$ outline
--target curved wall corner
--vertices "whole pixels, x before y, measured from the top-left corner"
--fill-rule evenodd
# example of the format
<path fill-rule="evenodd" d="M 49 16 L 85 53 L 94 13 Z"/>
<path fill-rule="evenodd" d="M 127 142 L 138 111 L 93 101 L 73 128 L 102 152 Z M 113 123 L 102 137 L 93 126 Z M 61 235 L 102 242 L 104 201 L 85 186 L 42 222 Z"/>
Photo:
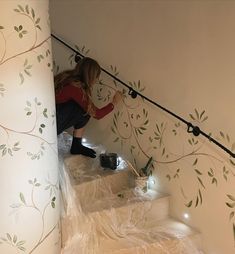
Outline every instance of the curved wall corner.
<path fill-rule="evenodd" d="M 0 12 L 0 111 L 0 189 L 1 196 L 0 231 L 0 253 L 55 254 L 60 253 L 60 225 L 59 221 L 60 209 L 59 199 L 58 160 L 53 79 L 49 13 L 48 15 L 49 1 L 26 0 L 22 1 L 12 0 L 2 0 Z"/>

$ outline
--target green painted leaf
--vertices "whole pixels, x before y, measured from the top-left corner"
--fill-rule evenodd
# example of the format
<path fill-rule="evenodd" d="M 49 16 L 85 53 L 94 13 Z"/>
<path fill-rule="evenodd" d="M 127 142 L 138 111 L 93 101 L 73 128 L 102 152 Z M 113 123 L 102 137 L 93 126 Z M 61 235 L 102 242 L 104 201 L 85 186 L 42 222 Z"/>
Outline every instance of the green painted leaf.
<path fill-rule="evenodd" d="M 113 127 L 112 125 L 111 128 L 111 129 L 114 134 L 116 134 L 116 132 L 114 128 Z"/>
<path fill-rule="evenodd" d="M 156 124 L 157 131 L 160 133 L 160 130 L 158 124 Z"/>
<path fill-rule="evenodd" d="M 231 150 L 233 151 L 235 148 L 235 141 L 232 145 Z"/>
<path fill-rule="evenodd" d="M 174 178 L 179 178 L 179 176 L 180 175 L 176 174 L 175 173 Z"/>
<path fill-rule="evenodd" d="M 2 144 L 1 146 L 0 144 L 0 150 L 4 149 L 6 146 L 6 144 Z"/>
<path fill-rule="evenodd" d="M 202 186 L 205 190 L 205 187 L 202 181 L 198 176 L 197 178 L 199 182 Z"/>
<path fill-rule="evenodd" d="M 35 12 L 33 8 L 31 8 L 31 13 L 34 20 L 35 17 Z"/>
<path fill-rule="evenodd" d="M 19 30 L 17 26 L 14 26 L 14 30 L 18 32 L 19 32 Z"/>
<path fill-rule="evenodd" d="M 41 28 L 38 24 L 36 27 L 40 30 L 41 30 Z"/>
<path fill-rule="evenodd" d="M 217 179 L 215 178 L 212 179 L 212 184 L 214 184 L 214 182 L 217 186 Z"/>
<path fill-rule="evenodd" d="M 235 162 L 231 159 L 230 158 L 230 163 L 234 166 L 235 166 Z"/>
<path fill-rule="evenodd" d="M 20 200 L 26 205 L 25 199 L 23 193 L 20 193 Z"/>
<path fill-rule="evenodd" d="M 208 118 L 208 116 L 207 116 L 203 118 L 202 122 L 206 121 Z"/>
<path fill-rule="evenodd" d="M 185 204 L 185 206 L 190 207 L 192 206 L 192 201 L 193 203 L 192 199 L 189 203 Z"/>
<path fill-rule="evenodd" d="M 13 243 L 16 243 L 17 241 L 17 236 L 15 234 L 13 237 Z"/>
<path fill-rule="evenodd" d="M 166 175 L 166 178 L 170 181 L 171 180 L 171 176 L 169 175 L 170 174 Z"/>
<path fill-rule="evenodd" d="M 188 115 L 192 118 L 191 119 L 195 120 L 194 116 L 191 114 Z"/>
<path fill-rule="evenodd" d="M 225 136 L 223 132 L 221 131 L 220 130 L 220 134 L 224 139 L 225 137 Z"/>
<path fill-rule="evenodd" d="M 208 171 L 208 175 L 211 177 L 213 177 L 213 174 L 212 173 Z"/>
<path fill-rule="evenodd" d="M 29 7 L 30 6 L 26 5 L 25 10 L 28 15 L 29 13 Z"/>
<path fill-rule="evenodd" d="M 202 197 L 201 190 L 199 188 L 199 194 L 200 202 L 202 205 Z"/>
<path fill-rule="evenodd" d="M 203 110 L 200 115 L 200 120 L 205 112 L 205 110 Z"/>
<path fill-rule="evenodd" d="M 199 114 L 196 108 L 195 110 L 195 114 L 196 112 L 197 119 L 199 119 Z"/>
<path fill-rule="evenodd" d="M 119 137 L 118 137 L 112 142 L 117 142 L 119 139 Z"/>
<path fill-rule="evenodd" d="M 226 175 L 223 175 L 224 178 L 227 182 L 228 179 Z"/>
<path fill-rule="evenodd" d="M 124 124 L 126 128 L 129 126 L 127 122 L 125 121 L 124 120 Z"/>
<path fill-rule="evenodd" d="M 26 243 L 25 241 L 19 241 L 16 245 L 18 246 L 22 245 Z"/>
<path fill-rule="evenodd" d="M 234 211 L 230 213 L 230 216 L 229 218 L 231 221 L 234 216 L 235 212 Z"/>
<path fill-rule="evenodd" d="M 117 196 L 121 198 L 124 198 L 124 194 L 121 193 L 120 192 Z"/>
<path fill-rule="evenodd" d="M 20 246 L 17 248 L 23 251 L 25 251 L 27 249 L 21 246 Z"/>
<path fill-rule="evenodd" d="M 22 73 L 19 73 L 20 79 L 21 80 L 20 84 L 23 84 L 24 80 L 24 77 Z"/>
<path fill-rule="evenodd" d="M 2 156 L 5 156 L 7 152 L 7 148 L 5 147 L 2 152 Z"/>
<path fill-rule="evenodd" d="M 20 5 L 18 5 L 18 8 L 23 12 L 24 12 L 24 8 Z"/>
<path fill-rule="evenodd" d="M 197 157 L 193 164 L 193 166 L 197 164 L 198 160 Z"/>
<path fill-rule="evenodd" d="M 142 135 L 143 133 L 138 127 L 137 132 Z"/>
<path fill-rule="evenodd" d="M 7 234 L 6 234 L 9 241 L 11 242 L 12 240 L 12 238 L 8 232 Z"/>
<path fill-rule="evenodd" d="M 199 200 L 198 196 L 197 196 L 195 204 L 195 207 L 197 207 L 199 202 Z"/>
<path fill-rule="evenodd" d="M 227 197 L 233 201 L 235 201 L 235 197 L 229 194 L 227 194 Z"/>
<path fill-rule="evenodd" d="M 20 142 L 19 141 L 15 143 L 14 146 L 18 146 Z"/>
<path fill-rule="evenodd" d="M 233 223 L 233 230 L 234 240 L 235 242 L 235 223 Z"/>
<path fill-rule="evenodd" d="M 37 24 L 40 22 L 40 18 L 37 18 L 36 22 L 34 23 Z"/>
<path fill-rule="evenodd" d="M 32 68 L 34 66 L 32 65 L 28 65 L 24 68 L 28 70 Z"/>
<path fill-rule="evenodd" d="M 9 147 L 8 149 L 8 154 L 12 156 L 13 156 L 12 151 Z"/>
<path fill-rule="evenodd" d="M 32 76 L 30 72 L 25 69 L 24 71 L 28 76 Z"/>
<path fill-rule="evenodd" d="M 203 175 L 199 170 L 195 169 L 195 172 L 199 175 Z"/>
<path fill-rule="evenodd" d="M 226 205 L 231 208 L 234 208 L 235 207 L 235 203 L 230 203 L 226 202 Z"/>

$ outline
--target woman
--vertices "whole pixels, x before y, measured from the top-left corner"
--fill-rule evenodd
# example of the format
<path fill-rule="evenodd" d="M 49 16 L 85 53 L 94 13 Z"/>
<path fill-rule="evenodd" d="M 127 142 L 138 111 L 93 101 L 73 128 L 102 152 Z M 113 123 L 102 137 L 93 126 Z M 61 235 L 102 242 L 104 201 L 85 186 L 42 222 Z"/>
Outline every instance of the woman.
<path fill-rule="evenodd" d="M 101 72 L 101 68 L 97 62 L 91 58 L 85 57 L 78 62 L 74 69 L 65 71 L 55 76 L 56 98 L 56 107 L 57 129 L 57 133 L 58 135 L 67 129 L 73 126 L 74 128 L 72 145 L 70 150 L 71 154 L 81 154 L 92 158 L 96 158 L 96 153 L 94 150 L 82 145 L 82 137 L 84 132 L 84 128 L 91 116 L 97 119 L 101 119 L 112 111 L 117 103 L 121 101 L 121 93 L 117 91 L 114 96 L 112 102 L 99 109 L 92 103 L 91 96 L 91 88 L 98 80 Z"/>

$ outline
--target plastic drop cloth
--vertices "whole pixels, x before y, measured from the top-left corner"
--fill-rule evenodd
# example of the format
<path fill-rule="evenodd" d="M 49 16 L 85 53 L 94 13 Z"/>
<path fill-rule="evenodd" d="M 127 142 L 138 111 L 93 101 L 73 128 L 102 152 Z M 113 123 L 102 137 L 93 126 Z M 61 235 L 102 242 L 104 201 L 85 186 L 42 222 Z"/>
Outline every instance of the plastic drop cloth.
<path fill-rule="evenodd" d="M 124 254 L 151 254 L 155 253 L 162 254 L 202 254 L 188 235 L 190 235 L 189 228 L 182 224 L 169 219 L 167 213 L 162 212 L 158 213 L 154 207 L 154 199 L 158 197 L 155 192 L 150 190 L 146 193 L 141 192 L 138 188 L 132 188 L 133 184 L 131 175 L 134 175 L 127 169 L 127 165 L 124 160 L 119 165 L 117 170 L 104 170 L 99 165 L 99 153 L 104 152 L 103 147 L 95 147 L 97 154 L 97 159 L 90 159 L 80 155 L 74 156 L 69 155 L 69 150 L 71 142 L 71 136 L 64 133 L 58 137 L 59 152 L 60 180 L 62 202 L 62 213 L 61 217 L 62 227 L 62 249 L 61 254 L 113 254 L 117 253 Z M 166 199 L 162 198 L 162 210 L 165 209 L 164 203 Z"/>

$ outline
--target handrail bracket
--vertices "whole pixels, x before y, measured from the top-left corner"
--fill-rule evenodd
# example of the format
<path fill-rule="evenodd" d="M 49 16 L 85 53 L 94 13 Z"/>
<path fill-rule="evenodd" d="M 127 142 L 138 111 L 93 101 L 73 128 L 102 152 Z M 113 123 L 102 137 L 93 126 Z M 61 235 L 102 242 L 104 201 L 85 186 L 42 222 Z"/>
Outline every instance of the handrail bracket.
<path fill-rule="evenodd" d="M 192 123 L 188 122 L 187 125 L 188 126 L 187 131 L 189 133 L 193 133 L 195 137 L 196 136 L 199 136 L 201 132 L 200 128 L 198 126 L 194 126 Z"/>

